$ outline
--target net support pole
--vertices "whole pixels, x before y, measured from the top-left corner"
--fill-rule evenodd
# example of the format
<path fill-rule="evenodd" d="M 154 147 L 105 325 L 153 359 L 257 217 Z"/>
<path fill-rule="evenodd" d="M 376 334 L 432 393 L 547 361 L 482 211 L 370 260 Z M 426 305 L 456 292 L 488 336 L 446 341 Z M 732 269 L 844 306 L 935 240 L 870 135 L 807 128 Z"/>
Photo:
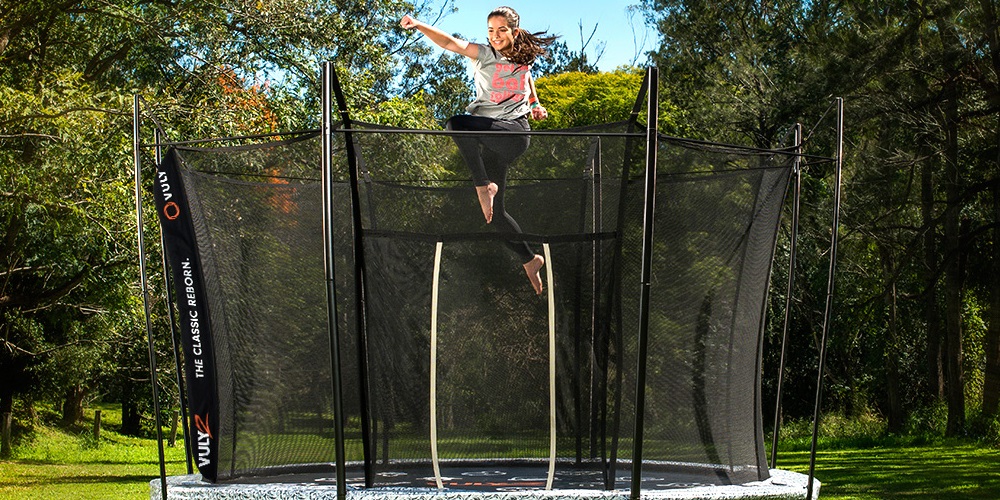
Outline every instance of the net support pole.
<path fill-rule="evenodd" d="M 843 119 L 844 109 L 843 98 L 836 98 L 836 153 L 834 179 L 834 203 L 827 292 L 821 338 L 815 402 L 812 426 L 812 434 L 809 469 L 807 487 L 807 499 L 812 499 L 813 495 L 819 422 L 820 421 L 823 381 L 826 358 L 826 350 L 832 315 L 837 255 L 841 199 L 841 189 L 843 158 L 843 146 L 844 124 Z"/>
<path fill-rule="evenodd" d="M 430 339 L 430 382 L 429 409 L 431 453 L 432 465 L 437 487 L 440 491 L 444 489 L 440 468 L 438 453 L 437 420 L 437 346 L 439 282 L 441 257 L 444 242 L 438 241 L 435 248 L 432 283 L 431 310 Z"/>
<path fill-rule="evenodd" d="M 577 465 L 582 464 L 583 428 L 582 421 L 583 406 L 582 397 L 582 370 L 585 365 L 583 360 L 584 354 L 583 332 L 585 332 L 582 307 L 577 307 L 573 313 L 572 331 L 575 332 L 573 342 L 574 347 L 570 383 L 570 389 L 572 396 L 572 425 L 574 429 L 575 459 Z M 587 219 L 588 197 L 591 192 L 594 179 L 594 171 L 595 157 L 599 148 L 600 138 L 593 138 L 590 145 L 591 149 L 590 157 L 584 167 L 583 176 L 581 180 L 581 194 L 578 207 L 580 216 L 578 230 L 582 235 L 587 229 Z M 583 291 L 585 284 L 583 279 L 578 279 L 575 288 L 574 300 L 582 305 Z M 585 258 L 579 257 L 575 269 L 576 276 L 582 277 L 584 273 L 584 266 Z M 591 318 L 590 325 L 593 319 L 593 309 L 591 308 Z M 596 242 L 592 242 L 592 249 Z"/>
<path fill-rule="evenodd" d="M 176 372 L 176 382 L 178 389 L 178 397 L 180 408 L 181 426 L 184 437 L 186 470 L 189 475 L 194 473 L 193 462 L 193 454 L 189 438 L 190 434 L 188 408 L 180 349 L 180 342 L 174 305 L 173 279 L 168 271 L 168 266 L 165 249 L 161 255 L 164 278 L 164 282 L 167 289 L 167 306 Z M 166 248 L 162 233 L 160 239 L 162 249 Z"/>
<path fill-rule="evenodd" d="M 137 244 L 139 256 L 140 278 L 140 285 L 142 293 L 148 346 L 149 366 L 151 381 L 158 450 L 161 493 L 163 499 L 167 500 L 167 491 L 165 461 L 160 411 L 156 357 L 151 315 L 151 311 L 147 273 L 147 265 L 145 256 L 144 233 L 142 209 L 141 136 L 140 130 L 141 112 L 141 98 L 137 93 L 134 97 L 133 118 L 133 145 L 135 188 L 135 201 L 137 228 Z"/>
<path fill-rule="evenodd" d="M 550 445 L 549 467 L 546 484 L 546 490 L 551 490 L 555 476 L 557 443 L 556 420 L 556 326 L 553 266 L 549 243 L 543 243 L 543 250 L 546 268 L 548 314 L 549 360 L 549 423 Z"/>
<path fill-rule="evenodd" d="M 639 500 L 641 490 L 646 378 L 649 315 L 650 305 L 651 272 L 654 228 L 656 185 L 656 171 L 658 143 L 658 70 L 655 66 L 648 69 L 646 157 L 645 172 L 642 261 L 640 291 L 636 382 L 635 417 L 630 498 L 634 500 Z"/>
<path fill-rule="evenodd" d="M 590 332 L 589 384 L 589 443 L 588 458 L 596 458 L 597 454 L 598 419 L 599 409 L 595 397 L 600 394 L 597 384 L 598 373 L 595 353 L 601 336 L 597 333 L 604 319 L 600 314 L 601 297 L 598 292 L 603 277 L 602 270 L 602 248 L 600 242 L 594 241 L 592 245 L 591 278 L 591 314 L 589 326 Z M 595 233 L 603 232 L 603 205 L 601 145 L 599 140 L 590 178 L 593 210 L 591 224 Z"/>
<path fill-rule="evenodd" d="M 333 243 L 333 198 L 332 151 L 332 103 L 331 94 L 333 66 L 331 62 L 325 62 L 322 69 L 322 157 L 323 199 L 324 263 L 327 297 L 328 332 L 330 339 L 334 397 L 334 420 L 337 499 L 342 500 L 346 499 L 346 468 L 344 426 L 343 394 L 341 372 L 341 361 L 339 331 L 337 324 L 335 257 Z"/>
<path fill-rule="evenodd" d="M 624 345 L 623 333 L 622 304 L 623 272 L 622 268 L 623 240 L 622 231 L 617 231 L 612 268 L 611 303 L 608 313 L 608 321 L 602 341 L 605 367 L 611 364 L 610 347 L 613 341 L 616 346 L 614 360 L 616 367 L 613 381 L 609 380 L 607 368 L 602 374 L 604 378 L 601 382 L 600 451 L 604 466 L 602 473 L 606 491 L 616 490 L 618 450 L 620 435 L 620 419 L 623 400 L 623 383 L 624 349 L 619 348 Z M 638 126 L 638 120 L 644 101 L 647 105 L 649 100 L 651 71 L 647 70 L 644 74 L 632 111 L 627 122 L 627 132 L 631 134 Z M 618 200 L 626 200 L 633 161 L 632 154 L 634 138 L 630 135 L 625 138 L 625 149 L 621 172 Z M 624 203 L 619 203 L 615 228 L 621 228 L 625 219 L 626 208 Z M 611 405 L 610 440 L 608 434 L 608 398 L 609 390 L 608 385 L 614 384 L 612 391 L 614 396 Z M 614 321 L 613 327 L 609 321 Z"/>
<path fill-rule="evenodd" d="M 791 316 L 792 295 L 794 287 L 797 258 L 797 238 L 799 227 L 801 195 L 801 156 L 796 156 L 794 168 L 792 216 L 790 232 L 790 243 L 787 286 L 786 285 L 785 306 L 780 359 L 777 377 L 777 390 L 772 441 L 770 468 L 777 468 L 777 451 L 780 433 L 784 374 L 786 365 L 787 348 L 789 340 L 789 328 Z M 797 154 L 801 155 L 803 131 L 801 123 L 795 125 L 794 138 Z"/>
<path fill-rule="evenodd" d="M 359 179 L 360 165 L 356 149 L 353 145 L 354 137 L 346 99 L 339 81 L 335 67 L 331 62 L 327 62 L 328 76 L 337 105 L 343 129 L 351 192 L 352 248 L 355 268 L 354 273 L 359 382 L 359 398 L 365 486 L 371 488 L 374 484 L 374 464 L 371 398 L 368 361 L 365 268 Z"/>

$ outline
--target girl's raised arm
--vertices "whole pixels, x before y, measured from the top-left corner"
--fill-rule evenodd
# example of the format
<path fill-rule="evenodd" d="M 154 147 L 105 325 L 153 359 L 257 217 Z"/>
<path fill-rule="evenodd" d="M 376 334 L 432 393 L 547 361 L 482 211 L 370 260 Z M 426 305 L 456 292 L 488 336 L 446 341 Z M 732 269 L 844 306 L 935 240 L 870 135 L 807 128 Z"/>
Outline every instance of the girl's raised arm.
<path fill-rule="evenodd" d="M 478 55 L 478 46 L 467 41 L 459 39 L 433 26 L 427 24 L 415 19 L 406 14 L 400 21 L 400 25 L 405 29 L 417 29 L 426 36 L 434 43 L 444 49 L 450 51 L 463 55 L 470 58 L 476 58 Z"/>

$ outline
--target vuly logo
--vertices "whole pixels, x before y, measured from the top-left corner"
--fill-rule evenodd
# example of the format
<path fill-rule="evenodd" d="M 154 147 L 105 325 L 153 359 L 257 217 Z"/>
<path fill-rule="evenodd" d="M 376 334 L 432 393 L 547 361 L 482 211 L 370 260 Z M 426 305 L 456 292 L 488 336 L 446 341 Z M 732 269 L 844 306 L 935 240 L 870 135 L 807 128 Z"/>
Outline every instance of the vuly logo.
<path fill-rule="evenodd" d="M 163 214 L 167 220 L 173 221 L 179 217 L 181 211 L 179 206 L 176 202 L 171 201 L 173 196 L 170 183 L 165 171 L 160 171 L 157 173 L 158 181 L 165 204 L 163 210 Z"/>
<path fill-rule="evenodd" d="M 180 208 L 175 202 L 171 201 L 166 203 L 163 209 L 163 213 L 166 219 L 172 221 L 176 219 L 180 216 Z"/>
<path fill-rule="evenodd" d="M 213 438 L 208 421 L 209 417 L 207 413 L 203 416 L 194 414 L 194 424 L 197 434 L 198 466 L 203 467 L 211 463 L 210 455 L 211 449 L 211 441 Z"/>

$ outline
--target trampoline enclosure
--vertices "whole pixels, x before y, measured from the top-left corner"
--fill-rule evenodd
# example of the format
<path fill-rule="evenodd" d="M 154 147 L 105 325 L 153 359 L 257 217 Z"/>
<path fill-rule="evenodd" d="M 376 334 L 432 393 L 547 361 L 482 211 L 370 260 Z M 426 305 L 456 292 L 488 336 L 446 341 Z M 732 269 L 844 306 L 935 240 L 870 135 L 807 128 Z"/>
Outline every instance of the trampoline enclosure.
<path fill-rule="evenodd" d="M 477 467 L 536 466 L 542 473 L 554 457 L 556 471 L 581 477 L 574 487 L 612 489 L 626 487 L 635 436 L 640 284 L 646 141 L 641 125 L 626 122 L 531 136 L 530 148 L 510 169 L 506 203 L 524 234 L 501 234 L 485 223 L 452 136 L 436 132 L 405 131 L 353 124 L 364 131 L 333 133 L 334 209 L 335 326 L 327 324 L 320 136 L 308 132 L 285 141 L 234 148 L 173 147 L 158 167 L 156 200 L 176 288 L 192 417 L 191 448 L 203 477 L 216 482 L 293 470 L 334 461 L 334 386 L 331 338 L 339 339 L 347 459 L 368 486 L 391 486 L 398 470 L 428 478 L 425 485 L 435 487 L 434 457 L 451 471 Z M 780 212 L 793 163 L 792 155 L 710 146 L 660 136 L 658 158 L 649 309 L 643 471 L 683 471 L 705 484 L 730 484 L 767 479 L 760 395 L 763 314 Z M 547 250 L 546 294 L 535 296 L 515 255 L 503 243 L 526 240 L 539 254 Z M 354 148 L 360 167 L 356 207 L 348 180 L 347 147 Z"/>

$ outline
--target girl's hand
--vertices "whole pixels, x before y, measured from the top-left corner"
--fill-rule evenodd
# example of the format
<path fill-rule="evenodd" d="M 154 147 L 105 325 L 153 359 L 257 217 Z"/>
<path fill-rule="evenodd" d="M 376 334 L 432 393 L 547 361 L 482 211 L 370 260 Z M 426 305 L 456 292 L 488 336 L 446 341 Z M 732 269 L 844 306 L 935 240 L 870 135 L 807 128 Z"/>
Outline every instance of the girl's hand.
<path fill-rule="evenodd" d="M 401 27 L 408 30 L 413 29 L 417 27 L 418 23 L 415 19 L 408 15 L 404 15 L 400 22 Z"/>
<path fill-rule="evenodd" d="M 546 119 L 548 116 L 547 110 L 542 106 L 538 106 L 531 109 L 531 114 L 533 119 L 539 121 Z"/>

